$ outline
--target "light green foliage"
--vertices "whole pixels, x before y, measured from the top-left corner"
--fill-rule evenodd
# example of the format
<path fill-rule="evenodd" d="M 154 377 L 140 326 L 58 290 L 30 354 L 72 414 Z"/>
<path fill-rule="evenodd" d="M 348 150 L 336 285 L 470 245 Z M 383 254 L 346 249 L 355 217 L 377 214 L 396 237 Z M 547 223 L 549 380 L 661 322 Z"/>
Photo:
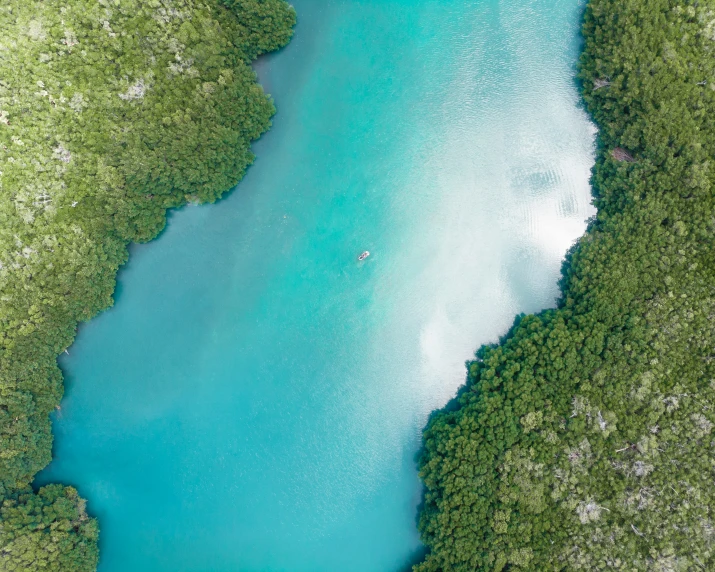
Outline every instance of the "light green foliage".
<path fill-rule="evenodd" d="M 295 20 L 294 10 L 282 0 L 8 0 L 0 2 L 0 498 L 16 495 L 51 458 L 50 412 L 60 401 L 63 380 L 55 357 L 72 343 L 77 324 L 111 305 L 117 268 L 127 259 L 127 243 L 152 239 L 164 227 L 166 209 L 190 202 L 214 201 L 238 182 L 253 159 L 248 145 L 268 128 L 275 107 L 257 83 L 249 62 L 261 53 L 279 48 L 289 40 Z"/>
<path fill-rule="evenodd" d="M 0 569 L 4 571 L 53 570 L 72 572 L 90 572 L 96 568 L 98 557 L 97 542 L 98 530 L 96 520 L 88 517 L 85 508 L 85 501 L 79 497 L 75 488 L 51 485 L 41 489 L 36 495 L 27 490 L 10 499 L 5 499 L 0 507 Z"/>
<path fill-rule="evenodd" d="M 427 491 L 419 528 L 431 552 L 415 571 L 534 570 L 641 570 L 664 571 L 715 570 L 715 313 L 715 196 L 715 1 L 591 0 L 586 11 L 580 75 L 586 104 L 600 128 L 599 150 L 592 180 L 598 215 L 564 263 L 563 294 L 558 309 L 520 318 L 501 345 L 482 348 L 469 366 L 469 378 L 454 407 L 436 414 L 426 430 L 421 472 Z"/>

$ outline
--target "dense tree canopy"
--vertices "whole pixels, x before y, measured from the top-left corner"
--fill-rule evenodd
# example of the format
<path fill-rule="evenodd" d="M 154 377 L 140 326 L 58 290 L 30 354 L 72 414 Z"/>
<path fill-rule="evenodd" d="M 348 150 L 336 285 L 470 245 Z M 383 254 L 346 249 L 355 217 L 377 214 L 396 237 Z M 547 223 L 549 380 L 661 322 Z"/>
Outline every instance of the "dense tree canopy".
<path fill-rule="evenodd" d="M 501 344 L 482 348 L 468 367 L 468 380 L 453 406 L 434 415 L 425 432 L 420 468 L 427 490 L 419 527 L 430 552 L 415 572 L 494 570 L 715 570 L 715 248 L 715 1 L 707 0 L 589 0 L 583 27 L 585 45 L 579 68 L 586 105 L 600 128 L 598 156 L 591 181 L 598 215 L 565 260 L 561 298 L 557 309 L 520 318 Z"/>
<path fill-rule="evenodd" d="M 0 507 L 0 545 L 3 549 L 1 562 L 3 571 L 54 570 L 77 572 L 90 572 L 96 568 L 98 558 L 97 541 L 98 532 L 96 520 L 88 517 L 85 508 L 85 501 L 81 499 L 74 488 L 57 485 L 43 487 L 36 495 L 30 490 L 24 491 L 10 499 L 5 499 Z"/>
<path fill-rule="evenodd" d="M 260 54 L 280 47 L 289 40 L 295 20 L 294 10 L 283 0 L 5 0 L 0 3 L 0 504 L 0 570 L 92 570 L 96 563 L 96 527 L 73 489 L 51 486 L 34 495 L 27 488 L 36 473 L 50 461 L 52 440 L 49 413 L 59 404 L 63 379 L 55 358 L 73 342 L 76 326 L 112 304 L 116 270 L 126 260 L 128 242 L 150 240 L 164 227 L 166 209 L 192 201 L 213 201 L 239 181 L 253 158 L 248 145 L 268 128 L 275 107 L 257 83 L 249 62 Z"/>

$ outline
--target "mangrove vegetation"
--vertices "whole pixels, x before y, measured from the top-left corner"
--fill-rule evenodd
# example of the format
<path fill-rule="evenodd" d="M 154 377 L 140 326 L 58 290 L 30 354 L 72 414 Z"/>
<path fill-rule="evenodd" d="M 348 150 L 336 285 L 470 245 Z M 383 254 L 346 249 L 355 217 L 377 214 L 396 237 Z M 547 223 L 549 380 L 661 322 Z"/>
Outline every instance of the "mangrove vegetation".
<path fill-rule="evenodd" d="M 519 318 L 501 344 L 482 347 L 468 366 L 468 380 L 452 406 L 434 415 L 425 431 L 420 470 L 427 490 L 419 528 L 430 551 L 415 572 L 500 570 L 624 570 L 683 571 L 715 569 L 715 204 L 715 6 L 713 0 L 589 0 L 583 25 L 584 44 L 579 73 L 586 106 L 599 128 L 597 160 L 591 178 L 598 214 L 568 256 L 563 268 L 562 293 L 557 309 Z"/>
<path fill-rule="evenodd" d="M 213 202 L 237 183 L 253 160 L 249 144 L 268 128 L 275 107 L 256 81 L 250 62 L 261 54 L 278 48 L 290 41 L 296 12 L 284 0 L 4 0 L 0 5 L 0 570 L 89 571 L 96 568 L 98 526 L 73 488 L 53 484 L 33 493 L 32 478 L 51 461 L 52 436 L 49 416 L 62 397 L 62 375 L 55 359 L 73 342 L 77 326 L 111 305 L 117 269 L 126 261 L 128 243 L 151 240 L 163 229 L 167 209 L 191 202 Z"/>

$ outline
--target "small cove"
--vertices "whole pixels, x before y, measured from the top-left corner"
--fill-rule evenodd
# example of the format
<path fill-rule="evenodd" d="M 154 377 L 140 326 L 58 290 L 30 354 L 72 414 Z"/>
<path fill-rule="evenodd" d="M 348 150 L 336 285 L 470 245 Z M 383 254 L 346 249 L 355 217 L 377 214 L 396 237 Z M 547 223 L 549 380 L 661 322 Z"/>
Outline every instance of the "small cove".
<path fill-rule="evenodd" d="M 429 411 L 446 404 L 464 378 L 463 363 L 478 345 L 497 340 L 518 314 L 554 305 L 560 260 L 591 214 L 588 180 L 594 131 L 580 105 L 573 78 L 582 3 L 575 0 L 468 0 L 375 2 L 296 0 L 300 24 L 289 48 L 260 62 L 258 74 L 279 108 L 272 130 L 253 147 L 258 161 L 235 191 L 215 205 L 186 208 L 171 215 L 167 231 L 155 242 L 133 247 L 129 264 L 120 273 L 116 307 L 82 327 L 76 343 L 61 361 L 68 385 L 60 413 L 55 417 L 55 460 L 37 482 L 63 481 L 77 486 L 101 524 L 101 572 L 183 570 L 402 571 L 421 550 L 414 521 L 421 491 L 414 460 Z M 355 258 L 365 248 L 373 254 L 361 264 Z"/>

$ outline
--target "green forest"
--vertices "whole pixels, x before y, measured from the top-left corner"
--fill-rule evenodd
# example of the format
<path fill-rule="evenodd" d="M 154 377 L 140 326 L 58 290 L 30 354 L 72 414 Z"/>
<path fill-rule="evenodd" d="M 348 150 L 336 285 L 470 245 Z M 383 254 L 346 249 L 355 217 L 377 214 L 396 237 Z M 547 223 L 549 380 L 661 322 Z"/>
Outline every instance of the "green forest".
<path fill-rule="evenodd" d="M 467 381 L 452 404 L 433 415 L 425 432 L 419 472 L 427 488 L 418 526 L 429 552 L 414 572 L 463 572 L 479 570 L 620 570 L 685 571 L 715 568 L 715 407 L 715 0 L 589 0 L 584 19 L 579 78 L 586 108 L 599 127 L 597 158 L 591 179 L 597 215 L 565 259 L 558 307 L 536 315 L 520 316 L 500 344 L 482 347 L 468 366 Z M 126 260 L 128 243 L 152 240 L 165 226 L 166 210 L 191 202 L 213 202 L 238 182 L 253 159 L 249 144 L 268 128 L 275 109 L 249 65 L 258 55 L 284 46 L 291 38 L 296 12 L 282 0 L 4 0 L 0 6 L 0 571 L 92 571 L 97 567 L 99 525 L 75 489 L 57 484 L 32 490 L 33 476 L 52 460 L 51 412 L 60 404 L 63 380 L 56 358 L 73 342 L 77 326 L 111 305 L 117 271 Z"/>
<path fill-rule="evenodd" d="M 34 492 L 30 486 L 35 474 L 50 462 L 52 443 L 50 412 L 59 405 L 64 386 L 56 358 L 74 341 L 77 325 L 111 305 L 117 269 L 126 261 L 129 242 L 152 240 L 164 228 L 167 210 L 191 202 L 211 202 L 236 185 L 253 159 L 249 144 L 268 128 L 275 106 L 256 81 L 250 62 L 263 53 L 278 49 L 290 40 L 296 15 L 284 0 L 5 0 L 0 3 L 0 569 L 5 571 L 94 571 L 98 561 L 98 526 L 75 489 L 52 484 Z"/>
<path fill-rule="evenodd" d="M 565 260 L 558 308 L 519 318 L 500 344 L 482 347 L 468 366 L 467 381 L 453 403 L 433 416 L 425 432 L 419 472 L 427 488 L 418 528 L 430 551 L 414 572 L 533 570 L 621 570 L 690 571 L 715 569 L 715 284 L 715 4 L 713 0 L 589 0 L 583 23 L 584 45 L 578 71 L 585 105 L 599 128 L 597 159 L 591 178 L 597 215 Z"/>

